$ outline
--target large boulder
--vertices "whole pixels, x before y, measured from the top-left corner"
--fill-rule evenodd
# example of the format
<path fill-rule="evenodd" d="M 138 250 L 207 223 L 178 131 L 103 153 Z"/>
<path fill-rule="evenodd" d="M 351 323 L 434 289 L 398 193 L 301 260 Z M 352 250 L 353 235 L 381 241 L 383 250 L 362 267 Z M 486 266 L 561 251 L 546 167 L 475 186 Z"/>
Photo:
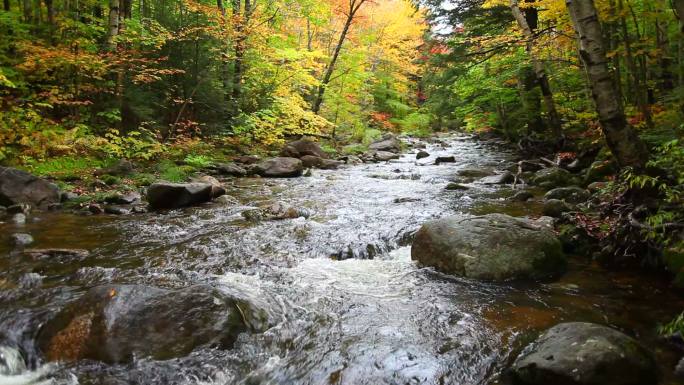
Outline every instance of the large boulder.
<path fill-rule="evenodd" d="M 605 161 L 596 161 L 591 164 L 588 168 L 585 173 L 585 183 L 587 184 L 598 181 L 604 181 L 608 179 L 608 177 L 613 175 L 617 173 L 618 169 L 614 161 L 607 160 Z"/>
<path fill-rule="evenodd" d="M 212 186 L 212 199 L 224 195 L 226 192 L 226 190 L 222 183 L 212 176 L 205 175 L 197 178 L 193 178 L 191 182 L 197 183 L 208 184 Z"/>
<path fill-rule="evenodd" d="M 391 134 L 385 134 L 380 140 L 376 141 L 369 145 L 369 149 L 371 150 L 397 153 L 401 151 L 401 141 Z"/>
<path fill-rule="evenodd" d="M 7 167 L 0 167 L 0 205 L 5 206 L 10 206 L 25 203 L 41 209 L 46 209 L 51 205 L 60 203 L 61 197 L 59 188 L 55 185 L 43 179 L 39 178 L 24 171 Z"/>
<path fill-rule="evenodd" d="M 285 146 L 281 151 L 280 156 L 284 157 L 299 158 L 306 156 L 313 156 L 324 159 L 328 158 L 328 154 L 322 150 L 318 143 L 312 141 L 307 139 L 301 139 L 294 141 L 287 144 Z"/>
<path fill-rule="evenodd" d="M 109 167 L 98 169 L 93 173 L 97 176 L 105 175 L 120 176 L 127 176 L 133 174 L 135 170 L 134 164 L 127 160 L 123 159 Z"/>
<path fill-rule="evenodd" d="M 147 200 L 152 209 L 171 209 L 185 207 L 211 201 L 213 197 L 214 186 L 207 183 L 184 183 L 156 182 L 148 187 L 147 194 Z"/>
<path fill-rule="evenodd" d="M 515 177 L 512 173 L 508 171 L 504 171 L 503 173 L 495 175 L 485 177 L 480 180 L 481 183 L 488 185 L 504 184 L 513 183 L 515 179 Z"/>
<path fill-rule="evenodd" d="M 575 322 L 556 325 L 546 332 L 524 351 L 522 355 L 515 361 L 511 370 L 514 384 L 519 385 L 654 385 L 658 383 L 658 372 L 653 356 L 634 339 L 616 330 L 597 324 Z"/>
<path fill-rule="evenodd" d="M 551 199 L 556 199 L 564 201 L 568 203 L 575 204 L 581 203 L 586 201 L 590 198 L 590 193 L 586 190 L 579 187 L 559 187 L 561 188 L 556 188 L 549 191 L 544 195 L 544 199 L 548 200 Z"/>
<path fill-rule="evenodd" d="M 221 175 L 230 176 L 241 177 L 247 175 L 247 171 L 242 167 L 239 166 L 234 163 L 220 163 L 215 166 L 216 171 Z"/>
<path fill-rule="evenodd" d="M 265 177 L 294 177 L 301 176 L 303 172 L 303 164 L 300 159 L 289 157 L 277 157 L 275 158 L 267 159 L 251 167 L 251 171 L 256 174 Z"/>
<path fill-rule="evenodd" d="M 340 165 L 344 164 L 344 162 L 336 160 L 322 158 L 315 156 L 310 155 L 306 155 L 302 157 L 301 156 L 301 160 L 304 168 L 313 168 L 333 170 L 338 168 Z"/>
<path fill-rule="evenodd" d="M 492 174 L 493 173 L 489 170 L 482 169 L 476 168 L 463 168 L 463 169 L 458 170 L 457 175 L 467 178 L 480 178 L 485 177 Z"/>
<path fill-rule="evenodd" d="M 38 334 L 38 345 L 48 361 L 74 361 L 82 359 L 91 359 L 109 363 L 119 363 L 130 362 L 134 357 L 151 357 L 158 360 L 163 360 L 186 355 L 199 346 L 213 346 L 221 348 L 230 348 L 239 333 L 263 327 L 265 316 L 248 304 L 224 294 L 208 286 L 201 285 L 175 290 L 136 285 L 106 285 L 93 288 L 80 298 L 69 304 L 43 326 Z"/>
<path fill-rule="evenodd" d="M 364 158 L 370 161 L 375 161 L 380 162 L 387 161 L 400 158 L 400 155 L 396 153 L 387 151 L 369 151 L 364 154 Z"/>
<path fill-rule="evenodd" d="M 566 260 L 563 254 L 560 243 L 551 228 L 542 223 L 501 214 L 489 214 L 484 216 L 468 217 L 452 216 L 425 223 L 417 233 L 411 249 L 412 259 L 417 260 L 424 265 L 431 266 L 442 272 L 471 278 L 497 281 L 526 278 L 539 279 L 557 275 L 563 272 L 566 266 Z"/>
<path fill-rule="evenodd" d="M 542 169 L 536 172 L 533 177 L 531 182 L 536 185 L 553 188 L 567 186 L 572 184 L 573 180 L 572 174 L 569 171 L 556 167 Z"/>
<path fill-rule="evenodd" d="M 571 205 L 562 200 L 556 199 L 545 199 L 542 210 L 543 215 L 555 218 L 560 218 L 564 213 L 569 212 L 574 210 L 575 208 Z"/>

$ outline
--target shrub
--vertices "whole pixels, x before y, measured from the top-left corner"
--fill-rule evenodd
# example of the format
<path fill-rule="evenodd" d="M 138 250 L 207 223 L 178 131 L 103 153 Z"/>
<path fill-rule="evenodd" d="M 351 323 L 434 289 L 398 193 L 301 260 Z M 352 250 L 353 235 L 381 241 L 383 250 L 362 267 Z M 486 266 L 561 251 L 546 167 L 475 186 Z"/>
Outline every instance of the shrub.
<path fill-rule="evenodd" d="M 205 168 L 209 167 L 212 163 L 211 159 L 207 156 L 203 155 L 195 155 L 189 154 L 184 158 L 184 163 L 195 168 Z"/>

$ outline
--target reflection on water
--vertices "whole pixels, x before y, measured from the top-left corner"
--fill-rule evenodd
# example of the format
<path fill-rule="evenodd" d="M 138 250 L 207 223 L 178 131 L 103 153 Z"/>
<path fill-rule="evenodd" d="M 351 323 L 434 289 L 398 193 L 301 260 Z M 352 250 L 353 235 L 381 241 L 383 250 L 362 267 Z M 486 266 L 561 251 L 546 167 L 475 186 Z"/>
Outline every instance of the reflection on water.
<path fill-rule="evenodd" d="M 32 233 L 37 247 L 85 248 L 91 255 L 80 260 L 33 260 L 0 248 L 0 343 L 17 347 L 27 368 L 1 374 L 0 383 L 39 383 L 50 377 L 55 383 L 112 384 L 485 384 L 493 382 L 517 350 L 540 330 L 562 321 L 584 320 L 610 324 L 640 338 L 656 350 L 664 369 L 674 366 L 677 357 L 657 342 L 653 325 L 670 317 L 684 305 L 681 300 L 646 279 L 616 273 L 608 274 L 578 258 L 570 272 L 558 282 L 539 284 L 486 284 L 442 275 L 415 265 L 410 259 L 410 238 L 424 220 L 458 213 L 507 212 L 516 215 L 536 215 L 538 206 L 504 201 L 510 190 L 458 179 L 457 173 L 461 168 L 505 169 L 513 156 L 502 149 L 460 138 L 449 138 L 447 146 L 427 146 L 433 157 L 416 162 L 414 153 L 389 163 L 360 165 L 335 171 L 314 171 L 313 176 L 284 180 L 249 178 L 225 181 L 230 195 L 239 199 L 239 205 L 212 204 L 168 213 L 120 217 L 79 217 L 67 214 L 45 214 L 21 227 L 2 225 L 2 238 L 18 230 Z M 204 282 L 266 310 L 271 326 L 265 333 L 242 334 L 231 351 L 200 347 L 186 357 L 158 362 L 142 357 L 127 365 L 107 365 L 90 361 L 46 367 L 34 343 L 39 325 L 90 287 L 105 283 L 135 283 L 166 287 L 180 287 Z M 240 213 L 277 202 L 310 211 L 310 218 L 261 221 L 248 220 Z M 456 155 L 457 163 L 433 165 L 435 155 Z M 455 180 L 471 187 L 464 191 L 446 191 L 444 187 Z"/>

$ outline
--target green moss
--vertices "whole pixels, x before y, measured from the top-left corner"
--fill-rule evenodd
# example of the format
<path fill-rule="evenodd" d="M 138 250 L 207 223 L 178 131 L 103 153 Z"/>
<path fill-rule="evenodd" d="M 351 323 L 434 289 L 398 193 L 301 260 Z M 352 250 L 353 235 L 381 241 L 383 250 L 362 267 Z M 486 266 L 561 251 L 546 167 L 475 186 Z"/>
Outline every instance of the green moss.
<path fill-rule="evenodd" d="M 47 159 L 28 159 L 21 168 L 35 175 L 44 177 L 49 176 L 59 180 L 67 181 L 80 179 L 91 174 L 96 169 L 109 166 L 112 162 L 111 160 L 105 160 L 87 157 L 81 157 L 69 156 Z"/>
<path fill-rule="evenodd" d="M 360 144 L 351 144 L 343 147 L 341 152 L 345 155 L 356 155 L 361 154 L 367 151 L 368 150 L 368 146 L 364 144 L 358 143 Z"/>
<path fill-rule="evenodd" d="M 131 180 L 134 186 L 139 187 L 148 186 L 152 184 L 157 179 L 154 174 L 146 173 L 139 173 L 141 174 L 136 174 L 131 177 Z"/>
<path fill-rule="evenodd" d="M 164 180 L 171 182 L 181 182 L 185 181 L 189 178 L 190 174 L 195 171 L 195 167 L 184 165 L 180 166 L 171 161 L 167 160 L 163 160 L 158 164 L 157 169 L 159 173 L 159 177 Z"/>
<path fill-rule="evenodd" d="M 105 174 L 107 175 L 102 175 L 100 179 L 106 184 L 109 186 L 112 186 L 117 185 L 121 183 L 121 178 L 111 175 L 109 175 Z"/>
<path fill-rule="evenodd" d="M 210 157 L 205 155 L 198 155 L 188 154 L 184 159 L 184 163 L 189 166 L 196 168 L 204 168 L 208 167 L 213 163 Z"/>

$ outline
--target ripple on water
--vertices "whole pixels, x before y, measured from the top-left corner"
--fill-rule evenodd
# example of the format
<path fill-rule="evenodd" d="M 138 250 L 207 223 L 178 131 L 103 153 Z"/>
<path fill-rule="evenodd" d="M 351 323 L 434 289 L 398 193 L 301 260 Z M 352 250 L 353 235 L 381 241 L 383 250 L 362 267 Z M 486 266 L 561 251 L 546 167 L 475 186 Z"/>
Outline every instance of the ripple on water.
<path fill-rule="evenodd" d="M 653 318 L 665 320 L 683 304 L 640 282 L 627 285 L 623 279 L 613 282 L 605 273 L 579 267 L 562 279 L 560 288 L 552 285 L 490 285 L 446 276 L 415 266 L 409 256 L 411 236 L 424 221 L 446 215 L 502 209 L 505 188 L 460 180 L 457 171 L 465 167 L 502 171 L 512 155 L 494 147 L 452 137 L 446 147 L 431 144 L 427 150 L 432 156 L 417 163 L 413 153 L 389 163 L 365 164 L 334 171 L 314 171 L 313 177 L 282 180 L 245 178 L 228 181 L 228 192 L 241 202 L 238 206 L 211 204 L 183 210 L 124 217 L 79 217 L 52 213 L 22 228 L 4 224 L 0 233 L 30 231 L 40 246 L 90 249 L 90 257 L 73 264 L 26 260 L 4 249 L 4 238 L 0 244 L 0 310 L 1 343 L 10 342 L 26 355 L 27 371 L 0 378 L 0 384 L 39 383 L 50 376 L 58 384 L 285 384 L 487 384 L 528 336 L 556 321 L 583 320 L 605 322 L 654 339 Z M 140 357 L 126 365 L 107 365 L 89 361 L 45 367 L 32 344 L 36 330 L 49 316 L 93 286 L 105 283 L 133 283 L 172 288 L 206 282 L 265 311 L 268 327 L 264 333 L 241 334 L 233 349 L 223 350 L 201 347 L 185 357 L 159 362 Z M 310 210 L 310 218 L 259 221 L 245 219 L 240 213 L 276 202 Z M 446 191 L 444 187 L 455 180 L 471 187 L 466 191 Z M 434 165 L 435 156 L 455 155 L 456 163 Z M 527 214 L 530 206 L 520 204 L 514 213 Z M 639 314 L 627 317 L 627 304 Z M 666 356 L 664 365 L 674 365 Z"/>

